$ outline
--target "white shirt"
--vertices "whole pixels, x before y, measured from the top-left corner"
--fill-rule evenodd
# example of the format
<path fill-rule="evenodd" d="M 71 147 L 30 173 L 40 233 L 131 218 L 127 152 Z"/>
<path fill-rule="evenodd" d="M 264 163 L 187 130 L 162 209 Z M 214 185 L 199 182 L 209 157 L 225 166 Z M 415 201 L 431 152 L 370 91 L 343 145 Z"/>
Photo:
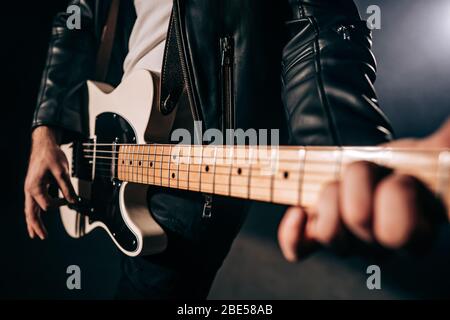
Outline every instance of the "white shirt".
<path fill-rule="evenodd" d="M 136 8 L 137 18 L 129 40 L 129 51 L 125 59 L 123 67 L 124 71 L 124 78 L 135 70 L 144 69 L 159 72 L 161 72 L 166 37 L 170 20 L 173 0 L 134 0 L 135 10 Z"/>

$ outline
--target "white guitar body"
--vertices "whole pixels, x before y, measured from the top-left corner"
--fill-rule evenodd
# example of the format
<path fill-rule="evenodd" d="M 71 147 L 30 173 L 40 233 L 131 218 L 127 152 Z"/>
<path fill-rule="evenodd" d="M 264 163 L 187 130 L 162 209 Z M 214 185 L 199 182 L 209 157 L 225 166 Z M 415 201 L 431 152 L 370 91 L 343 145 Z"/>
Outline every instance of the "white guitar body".
<path fill-rule="evenodd" d="M 79 238 L 99 227 L 105 229 L 120 250 L 128 256 L 133 256 L 154 254 L 162 251 L 166 248 L 167 240 L 165 232 L 153 218 L 147 203 L 147 192 L 148 186 L 140 184 L 121 182 L 119 193 L 119 207 L 123 220 L 135 236 L 136 246 L 131 250 L 123 247 L 114 234 L 103 221 L 93 221 L 87 216 L 65 206 L 60 209 L 61 218 L 66 231 L 72 238 Z M 144 138 L 152 111 L 152 107 L 157 100 L 155 88 L 155 79 L 150 72 L 142 70 L 132 74 L 120 85 L 115 89 L 108 85 L 89 81 L 87 83 L 89 98 L 88 109 L 90 138 L 95 142 L 97 138 L 95 132 L 96 120 L 99 115 L 107 113 L 112 113 L 121 117 L 131 124 L 134 131 L 136 141 L 134 143 L 145 143 Z M 91 193 L 91 182 L 72 177 L 72 183 L 78 195 L 89 200 Z M 62 149 L 68 158 L 70 166 L 72 166 L 72 145 L 62 145 Z"/>

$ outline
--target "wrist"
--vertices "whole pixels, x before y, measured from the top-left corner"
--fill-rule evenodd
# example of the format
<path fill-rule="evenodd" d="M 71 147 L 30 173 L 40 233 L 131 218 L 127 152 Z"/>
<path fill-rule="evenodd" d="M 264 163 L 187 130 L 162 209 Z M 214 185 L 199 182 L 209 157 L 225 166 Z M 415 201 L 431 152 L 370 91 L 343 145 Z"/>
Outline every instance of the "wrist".
<path fill-rule="evenodd" d="M 39 143 L 43 141 L 51 142 L 55 144 L 59 145 L 61 141 L 61 132 L 59 129 L 52 127 L 44 126 L 40 126 L 36 128 L 35 128 L 32 133 L 32 140 L 33 144 L 35 143 Z"/>

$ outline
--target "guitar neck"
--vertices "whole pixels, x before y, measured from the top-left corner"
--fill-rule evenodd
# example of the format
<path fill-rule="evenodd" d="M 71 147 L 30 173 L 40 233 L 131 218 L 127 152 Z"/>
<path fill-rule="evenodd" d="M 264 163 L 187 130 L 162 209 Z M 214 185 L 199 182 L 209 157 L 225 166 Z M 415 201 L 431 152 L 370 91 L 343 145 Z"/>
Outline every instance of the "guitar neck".
<path fill-rule="evenodd" d="M 449 208 L 450 202 L 450 149 L 420 150 L 368 147 L 265 147 L 174 145 L 145 145 L 115 145 L 113 175 L 123 181 L 159 186 L 267 202 L 308 207 L 316 203 L 320 192 L 324 184 L 339 179 L 345 170 L 345 166 L 352 162 L 362 160 L 370 161 L 396 170 L 401 173 L 412 175 L 420 179 L 443 199 Z M 102 158 L 101 148 L 97 147 L 93 157 Z"/>

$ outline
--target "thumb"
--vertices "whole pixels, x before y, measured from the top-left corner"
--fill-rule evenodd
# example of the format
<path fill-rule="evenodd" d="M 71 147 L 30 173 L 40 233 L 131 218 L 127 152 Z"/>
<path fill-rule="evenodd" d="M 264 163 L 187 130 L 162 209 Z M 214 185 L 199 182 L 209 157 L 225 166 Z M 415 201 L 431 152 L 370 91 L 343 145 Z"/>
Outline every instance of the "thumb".
<path fill-rule="evenodd" d="M 316 250 L 319 246 L 319 244 L 307 235 L 306 228 L 308 220 L 308 216 L 305 210 L 299 207 L 291 207 L 286 212 L 282 219 L 278 229 L 278 239 L 281 250 L 285 258 L 290 262 L 294 262 L 304 258 Z"/>

